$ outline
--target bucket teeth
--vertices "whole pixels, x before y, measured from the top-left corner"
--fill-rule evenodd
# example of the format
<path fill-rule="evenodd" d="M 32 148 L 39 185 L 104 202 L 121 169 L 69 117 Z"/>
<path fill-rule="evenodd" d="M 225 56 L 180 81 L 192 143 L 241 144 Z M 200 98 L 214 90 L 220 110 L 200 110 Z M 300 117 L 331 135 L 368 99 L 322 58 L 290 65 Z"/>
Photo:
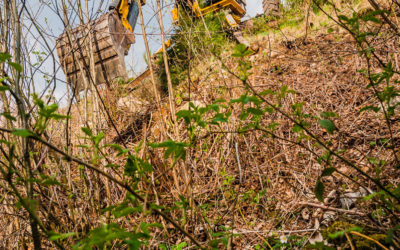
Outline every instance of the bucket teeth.
<path fill-rule="evenodd" d="M 112 11 L 87 24 L 82 25 L 72 30 L 70 36 L 65 32 L 58 38 L 56 47 L 62 68 L 66 76 L 67 82 L 73 90 L 77 93 L 83 90 L 85 82 L 98 84 L 110 84 L 114 79 L 119 78 L 127 79 L 127 75 L 124 57 L 128 52 L 131 44 L 135 43 L 135 38 L 133 34 L 123 26 L 116 11 Z M 91 62 L 95 62 L 93 67 Z"/>

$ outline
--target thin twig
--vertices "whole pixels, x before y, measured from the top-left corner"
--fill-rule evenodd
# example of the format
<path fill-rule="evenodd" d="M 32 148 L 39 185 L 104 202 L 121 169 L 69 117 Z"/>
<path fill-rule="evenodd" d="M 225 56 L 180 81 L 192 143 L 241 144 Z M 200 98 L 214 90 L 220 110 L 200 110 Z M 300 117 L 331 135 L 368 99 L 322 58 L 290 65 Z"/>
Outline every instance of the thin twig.
<path fill-rule="evenodd" d="M 363 216 L 367 216 L 367 214 L 365 213 L 360 212 L 356 211 L 343 209 L 331 207 L 329 206 L 312 203 L 306 202 L 300 202 L 299 205 L 306 206 L 310 206 L 319 208 L 327 210 L 335 211 L 340 213 L 344 213 L 356 215 Z"/>

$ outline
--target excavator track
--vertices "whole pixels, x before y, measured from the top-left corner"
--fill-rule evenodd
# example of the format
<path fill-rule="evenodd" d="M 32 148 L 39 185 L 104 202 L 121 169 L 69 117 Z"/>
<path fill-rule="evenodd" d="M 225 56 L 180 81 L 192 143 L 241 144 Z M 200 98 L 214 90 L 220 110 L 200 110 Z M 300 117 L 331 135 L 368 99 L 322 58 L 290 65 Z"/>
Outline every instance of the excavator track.
<path fill-rule="evenodd" d="M 85 78 L 93 81 L 96 85 L 103 84 L 109 84 L 117 78 L 127 79 L 126 67 L 124 57 L 127 53 L 131 44 L 135 43 L 135 38 L 133 34 L 123 26 L 116 11 L 112 11 L 104 14 L 97 19 L 88 24 L 82 25 L 74 29 L 70 32 L 66 31 L 58 38 L 56 47 L 59 58 L 68 83 L 73 90 L 78 93 L 84 89 Z M 90 66 L 91 57 L 94 62 L 94 71 Z M 94 73 L 89 76 L 89 71 Z"/>

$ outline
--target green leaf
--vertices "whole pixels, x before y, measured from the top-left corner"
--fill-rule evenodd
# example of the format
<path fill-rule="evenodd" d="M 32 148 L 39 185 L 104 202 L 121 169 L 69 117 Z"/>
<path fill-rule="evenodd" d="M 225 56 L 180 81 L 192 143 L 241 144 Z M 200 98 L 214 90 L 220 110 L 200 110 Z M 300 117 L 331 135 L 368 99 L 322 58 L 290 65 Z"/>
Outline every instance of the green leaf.
<path fill-rule="evenodd" d="M 44 175 L 40 181 L 41 184 L 45 186 L 60 185 L 61 185 L 56 179 L 55 177 L 51 176 L 46 176 Z"/>
<path fill-rule="evenodd" d="M 5 140 L 0 139 L 0 143 L 3 143 L 7 145 L 11 145 L 15 143 L 14 142 L 10 142 Z"/>
<path fill-rule="evenodd" d="M 119 165 L 111 163 L 108 164 L 103 167 L 108 168 L 115 168 L 115 169 L 119 168 Z"/>
<path fill-rule="evenodd" d="M 24 129 L 16 129 L 12 131 L 12 134 L 18 136 L 24 137 L 25 138 L 33 135 L 33 134 L 30 130 Z"/>
<path fill-rule="evenodd" d="M 92 131 L 89 129 L 91 128 L 83 127 L 81 129 L 84 133 L 90 137 L 93 136 Z"/>
<path fill-rule="evenodd" d="M 363 198 L 363 201 L 367 201 L 373 198 L 378 195 L 380 195 L 383 193 L 381 192 L 373 192 L 373 193 L 368 195 Z"/>
<path fill-rule="evenodd" d="M 97 136 L 93 136 L 92 139 L 95 144 L 96 145 L 98 146 L 101 141 L 104 137 L 104 133 L 102 130 Z"/>
<path fill-rule="evenodd" d="M 129 152 L 129 149 L 125 149 L 121 146 L 118 144 L 105 144 L 107 145 L 103 146 L 103 148 L 108 147 L 109 147 L 117 151 L 118 151 L 117 157 L 118 156 L 120 156 Z"/>
<path fill-rule="evenodd" d="M 368 106 L 364 107 L 358 112 L 361 113 L 365 111 L 370 111 L 370 110 L 375 112 L 376 113 L 380 111 L 380 107 L 374 106 Z"/>
<path fill-rule="evenodd" d="M 153 148 L 166 148 L 164 155 L 165 160 L 167 158 L 171 155 L 174 155 L 174 158 L 177 159 L 185 159 L 186 155 L 186 149 L 184 149 L 190 145 L 185 143 L 179 142 L 177 142 L 170 140 L 167 141 L 159 143 L 149 143 L 149 147 L 150 146 Z"/>
<path fill-rule="evenodd" d="M 276 93 L 276 92 L 270 89 L 267 89 L 259 93 L 260 96 L 271 95 L 275 95 Z"/>
<path fill-rule="evenodd" d="M 55 233 L 50 233 L 51 235 L 49 238 L 51 241 L 62 240 L 76 235 L 76 233 L 72 232 L 63 234 Z"/>
<path fill-rule="evenodd" d="M 339 19 L 344 21 L 348 21 L 350 19 L 348 17 L 343 15 L 339 15 L 338 17 Z"/>
<path fill-rule="evenodd" d="M 8 63 L 8 64 L 13 67 L 13 68 L 19 72 L 22 72 L 23 69 L 21 65 L 17 63 L 11 62 Z"/>
<path fill-rule="evenodd" d="M 292 127 L 292 129 L 291 130 L 296 133 L 298 133 L 304 130 L 303 129 L 301 126 L 300 126 L 296 124 Z"/>
<path fill-rule="evenodd" d="M 143 212 L 141 211 L 143 211 L 142 207 L 122 207 L 124 208 L 116 209 L 112 214 L 117 218 L 125 217 L 133 213 Z"/>
<path fill-rule="evenodd" d="M 273 130 L 281 124 L 277 123 L 272 123 L 268 125 L 267 124 L 266 129 L 268 129 Z"/>
<path fill-rule="evenodd" d="M 314 192 L 317 199 L 321 202 L 323 202 L 323 196 L 325 189 L 324 185 L 319 178 L 318 179 L 315 186 Z"/>
<path fill-rule="evenodd" d="M 180 250 L 184 249 L 187 245 L 187 243 L 186 242 L 182 242 L 172 248 L 175 250 Z"/>
<path fill-rule="evenodd" d="M 227 118 L 225 118 L 224 114 L 220 113 L 217 114 L 213 117 L 212 122 L 214 124 L 222 123 L 226 123 L 228 122 Z"/>
<path fill-rule="evenodd" d="M 137 171 L 138 167 L 137 162 L 136 162 L 134 157 L 130 155 L 129 155 L 126 162 L 124 169 L 125 176 L 126 175 L 132 177 L 134 177 Z"/>
<path fill-rule="evenodd" d="M 24 208 L 29 209 L 32 211 L 36 211 L 37 208 L 39 204 L 40 203 L 36 200 L 27 198 L 23 198 L 22 201 L 18 201 L 16 204 L 16 207 L 19 208 L 23 207 L 24 205 Z"/>
<path fill-rule="evenodd" d="M 392 243 L 394 234 L 394 232 L 398 231 L 400 228 L 400 224 L 396 226 L 395 227 L 388 230 L 386 240 L 385 238 L 385 242 L 389 244 L 390 243 Z"/>
<path fill-rule="evenodd" d="M 265 114 L 264 113 L 262 110 L 255 108 L 249 107 L 251 108 L 247 108 L 247 112 L 251 113 L 252 114 L 257 116 L 261 116 Z"/>
<path fill-rule="evenodd" d="M 54 119 L 54 120 L 69 119 L 71 118 L 71 116 L 56 114 L 51 114 L 50 118 Z"/>
<path fill-rule="evenodd" d="M 251 54 L 252 54 L 252 50 L 251 52 L 246 45 L 242 44 L 238 44 L 235 48 L 234 53 L 231 55 L 234 57 L 240 58 L 245 57 Z"/>
<path fill-rule="evenodd" d="M 319 120 L 318 122 L 321 127 L 327 130 L 327 132 L 331 134 L 336 130 L 337 130 L 337 129 L 333 122 L 329 120 Z"/>
<path fill-rule="evenodd" d="M 11 89 L 7 86 L 3 85 L 0 86 L 0 91 L 7 91 Z M 6 78 L 0 78 L 0 83 L 4 81 Z"/>
<path fill-rule="evenodd" d="M 329 112 L 323 112 L 321 113 L 321 117 L 325 119 L 333 117 L 339 117 L 335 112 L 331 112 L 327 111 Z"/>
<path fill-rule="evenodd" d="M 358 227 L 351 227 L 353 228 L 349 228 L 345 230 L 336 232 L 328 235 L 331 239 L 335 239 L 341 237 L 342 237 L 347 233 L 352 231 L 361 232 L 362 230 L 362 228 Z"/>
<path fill-rule="evenodd" d="M 0 52 L 0 62 L 4 62 L 10 59 L 11 57 L 11 55 L 4 53 Z"/>
<path fill-rule="evenodd" d="M 10 120 L 15 121 L 18 120 L 8 112 L 5 112 L 0 115 L 3 115 L 6 119 Z"/>
<path fill-rule="evenodd" d="M 322 177 L 329 176 L 333 174 L 336 170 L 336 169 L 332 167 L 327 167 L 329 168 L 325 168 L 322 173 L 321 176 Z"/>

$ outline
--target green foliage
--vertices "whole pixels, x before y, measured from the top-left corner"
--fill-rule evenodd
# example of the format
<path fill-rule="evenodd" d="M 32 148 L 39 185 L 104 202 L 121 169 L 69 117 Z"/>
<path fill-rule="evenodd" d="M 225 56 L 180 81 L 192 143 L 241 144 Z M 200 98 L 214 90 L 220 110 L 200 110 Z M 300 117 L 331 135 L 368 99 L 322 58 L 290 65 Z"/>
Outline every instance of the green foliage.
<path fill-rule="evenodd" d="M 210 104 L 203 107 L 199 107 L 195 106 L 191 101 L 189 104 L 189 110 L 182 110 L 176 113 L 177 119 L 184 119 L 185 123 L 189 126 L 187 128 L 189 135 L 190 141 L 194 140 L 196 136 L 196 131 L 199 129 L 205 129 L 211 126 L 218 126 L 223 123 L 227 123 L 231 114 L 231 113 L 224 99 L 219 99 Z M 208 119 L 205 117 L 210 117 Z"/>
<path fill-rule="evenodd" d="M 58 105 L 54 103 L 54 104 L 47 105 L 44 101 L 39 98 L 37 94 L 32 95 L 34 103 L 38 108 L 38 113 L 37 111 L 38 116 L 37 121 L 35 125 L 35 132 L 40 135 L 43 131 L 47 128 L 49 121 L 54 120 L 68 119 L 70 117 L 63 115 L 61 115 L 55 112 L 58 110 Z"/>
<path fill-rule="evenodd" d="M 120 226 L 119 224 L 112 223 L 110 224 L 105 224 L 101 226 L 90 231 L 88 235 L 84 239 L 74 246 L 74 249 L 91 249 L 95 248 L 104 249 L 109 248 L 113 245 L 119 248 L 123 248 L 127 247 L 132 250 L 136 249 L 140 249 L 141 246 L 146 243 L 146 240 L 150 238 L 150 235 L 148 229 L 151 225 L 143 223 L 140 226 L 140 228 L 133 231 L 128 231 Z"/>
<path fill-rule="evenodd" d="M 333 174 L 336 170 L 336 169 L 332 167 L 327 167 L 329 168 L 324 169 L 321 175 L 321 177 L 329 176 Z"/>
<path fill-rule="evenodd" d="M 153 156 L 153 150 L 162 150 L 165 159 L 174 159 L 171 168 L 179 161 L 185 161 L 191 150 L 211 151 L 223 135 L 218 135 L 209 141 L 207 137 L 213 134 L 232 134 L 239 139 L 254 131 L 262 138 L 271 139 L 272 143 L 279 139 L 310 152 L 324 169 L 318 177 L 313 175 L 316 180 L 314 192 L 318 200 L 323 202 L 327 179 L 339 170 L 339 163 L 355 169 L 366 178 L 371 177 L 371 183 L 380 184 L 381 175 L 392 162 L 387 157 L 366 155 L 365 159 L 375 172 L 374 176 L 359 170 L 347 161 L 344 149 L 334 144 L 340 134 L 335 124 L 340 124 L 340 117 L 332 111 L 326 111 L 319 114 L 307 113 L 309 103 L 293 101 L 290 106 L 286 105 L 288 98 L 298 94 L 285 85 L 257 92 L 250 83 L 252 64 L 247 58 L 251 53 L 244 45 L 237 45 L 234 49 L 231 60 L 238 66 L 234 69 L 224 68 L 242 81 L 245 91 L 230 100 L 220 99 L 208 104 L 198 106 L 189 102 L 189 108 L 176 113 L 177 119 L 183 119 L 187 127 L 188 138 L 177 141 L 170 140 L 159 143 L 138 143 L 133 153 L 118 144 L 104 144 L 105 133 L 97 133 L 86 127 L 81 128 L 86 144 L 78 145 L 80 153 L 86 157 L 84 161 L 103 168 L 114 168 L 123 167 L 122 186 L 138 191 L 136 196 L 128 193 L 123 202 L 113 203 L 104 209 L 103 203 L 96 210 L 107 222 L 71 234 L 66 226 L 64 233 L 48 232 L 48 239 L 55 242 L 76 243 L 75 249 L 139 249 L 148 248 L 152 228 L 162 225 L 141 222 L 143 217 L 159 209 L 165 213 L 173 211 L 177 222 L 186 227 L 192 218 L 204 220 L 208 247 L 215 249 L 227 248 L 232 237 L 232 228 L 221 226 L 219 217 L 215 219 L 209 215 L 213 205 L 222 207 L 233 203 L 233 207 L 225 207 L 228 212 L 237 209 L 243 217 L 241 208 L 236 202 L 266 210 L 267 190 L 241 190 L 245 187 L 237 185 L 238 176 L 223 166 L 217 174 L 223 179 L 218 187 L 221 197 L 212 197 L 213 201 L 199 204 L 195 197 L 180 196 L 177 200 L 168 201 L 172 206 L 156 205 L 152 191 L 140 191 L 140 187 L 150 185 L 149 175 L 154 170 L 147 158 L 138 153 L 147 146 L 151 148 L 149 157 Z M 182 19 L 180 34 L 174 37 L 175 45 L 168 53 L 173 82 L 177 83 L 187 77 L 188 63 L 195 56 L 220 55 L 227 46 L 228 36 L 224 31 L 225 27 L 222 13 L 206 16 L 205 21 L 211 36 L 209 37 L 202 20 Z M 400 104 L 396 99 L 400 95 L 395 67 L 389 59 L 376 71 L 370 68 L 360 71 L 369 81 L 368 89 L 374 92 L 377 103 L 369 102 L 369 106 L 361 107 L 360 112 L 372 112 L 384 114 L 385 121 L 389 124 L 396 120 L 396 109 Z M 396 198 L 400 198 L 400 184 L 393 184 L 387 178 L 382 186 L 376 185 L 374 193 L 364 197 L 363 202 L 373 204 L 369 219 L 376 220 L 388 230 L 385 237 L 381 234 L 369 234 L 381 241 L 384 237 L 389 245 L 396 240 L 400 225 L 396 225 L 397 221 L 381 220 L 391 214 L 396 215 L 400 209 Z M 2 139 L 1 143 L 8 147 L 9 154 L 2 159 L 8 163 L 1 168 L 4 179 L 12 179 L 19 189 L 22 185 L 33 184 L 35 190 L 46 193 L 49 188 L 65 188 L 62 179 L 52 173 L 41 173 L 39 169 L 32 172 L 33 178 L 26 178 L 23 172 L 16 175 L 20 162 L 15 144 Z M 354 12 L 351 16 L 339 15 L 339 21 L 355 35 L 362 58 L 371 59 L 376 49 L 368 46 L 368 39 L 377 36 L 370 30 L 366 31 L 364 24 L 383 24 L 380 15 L 389 13 L 381 11 L 369 11 L 362 14 Z M 45 135 L 51 121 L 58 121 L 69 117 L 57 114 L 58 105 L 46 103 L 34 94 L 32 98 L 34 102 L 35 120 L 32 131 L 27 129 L 14 129 L 11 134 L 24 138 Z M 344 235 L 366 230 L 346 222 L 335 223 L 323 235 L 330 243 L 344 242 Z M 256 245 L 255 249 L 263 249 L 272 245 L 274 249 L 285 248 L 300 248 L 304 246 L 306 238 L 293 235 L 284 238 L 268 237 L 268 244 Z M 17 208 L 24 208 L 34 212 L 40 209 L 39 200 L 23 197 L 15 203 Z M 371 150 L 379 146 L 384 150 L 389 149 L 395 151 L 396 142 L 389 138 L 376 138 L 371 144 Z M 296 27 L 305 20 L 298 10 L 292 10 L 294 18 L 280 20 L 279 28 L 286 26 Z M 12 62 L 9 54 L 0 53 L 0 63 L 6 62 L 16 72 L 23 72 L 22 66 Z M 190 246 L 185 241 L 174 246 L 160 245 L 161 249 L 182 249 Z M 68 198 L 78 195 L 73 191 L 80 186 L 72 180 Z M 317 249 L 333 249 L 321 242 L 306 247 Z M 7 111 L 0 114 L 11 122 L 19 118 Z M 163 62 L 160 55 L 158 62 L 161 70 L 161 80 L 166 83 Z M 283 120 L 288 129 L 275 134 L 280 126 L 275 120 Z M 78 166 L 84 185 L 87 177 L 83 166 Z M 35 157 L 43 152 L 30 145 L 32 149 L 29 155 Z M 305 4 L 303 0 L 292 0 L 287 4 L 298 5 Z M 318 128 L 328 132 L 330 141 L 325 139 Z M 45 161 L 60 164 L 60 159 L 54 160 L 52 155 Z M 136 221 L 136 226 L 126 227 L 125 221 Z M 7 85 L 1 85 L 0 91 L 11 91 Z M 0 81 L 5 84 L 10 80 L 4 76 Z M 89 197 L 90 204 L 97 205 L 93 197 Z M 260 26 L 269 20 L 259 18 Z M 358 246 L 365 246 L 359 239 L 355 238 Z M 321 0 L 313 3 L 323 5 L 327 1 Z M 199 160 L 196 151 L 192 160 Z M 236 111 L 239 119 L 231 116 Z M 156 177 L 155 186 L 161 183 Z M 82 191 L 82 196 L 89 195 Z M 313 134 L 314 127 L 318 131 Z"/>
<path fill-rule="evenodd" d="M 323 202 L 324 199 L 323 196 L 325 189 L 323 182 L 319 179 L 318 179 L 315 186 L 314 191 L 315 195 L 319 201 Z"/>
<path fill-rule="evenodd" d="M 17 63 L 10 61 L 11 57 L 12 59 L 11 55 L 10 55 L 6 53 L 0 52 L 0 63 L 8 62 L 6 63 L 18 72 L 22 72 L 23 69 L 21 65 Z"/>
<path fill-rule="evenodd" d="M 66 233 L 62 234 L 56 233 L 51 232 L 50 235 L 49 239 L 52 241 L 61 241 L 74 236 L 77 234 L 73 232 L 71 233 Z"/>
<path fill-rule="evenodd" d="M 252 66 L 250 62 L 247 60 L 240 60 L 238 61 L 239 65 L 240 78 L 242 81 L 246 81 L 248 79 L 249 75 L 249 70 L 250 70 Z M 253 52 L 247 48 L 244 44 L 238 44 L 235 48 L 234 52 L 232 55 L 233 57 L 240 58 L 244 58 L 247 56 L 252 54 Z"/>
<path fill-rule="evenodd" d="M 337 130 L 336 126 L 334 124 L 331 120 L 319 120 L 318 122 L 321 127 L 325 129 L 328 133 L 333 134 L 334 131 Z"/>
<path fill-rule="evenodd" d="M 396 231 L 400 230 L 400 224 L 398 225 L 395 226 L 395 227 L 388 230 L 386 239 L 385 240 L 386 243 L 392 243 L 394 234 Z"/>
<path fill-rule="evenodd" d="M 22 72 L 23 69 L 21 65 L 17 63 L 11 62 L 7 63 L 12 67 L 18 72 Z"/>
<path fill-rule="evenodd" d="M 0 62 L 5 62 L 9 60 L 10 58 L 11 60 L 11 55 L 10 55 L 6 53 L 0 52 Z"/>
<path fill-rule="evenodd" d="M 4 85 L 0 86 L 0 91 L 2 92 L 10 90 L 11 89 L 7 86 L 2 86 Z M 4 78 L 0 78 L 0 83 L 1 83 L 7 79 L 7 77 L 2 77 Z"/>
<path fill-rule="evenodd" d="M 19 136 L 25 138 L 33 135 L 34 134 L 30 131 L 26 129 L 14 129 L 12 132 L 13 135 Z"/>
<path fill-rule="evenodd" d="M 328 235 L 331 239 L 335 239 L 341 237 L 342 237 L 347 233 L 352 232 L 350 231 L 362 232 L 362 229 L 359 227 L 349 227 L 351 228 L 347 228 L 333 233 L 331 233 Z"/>
<path fill-rule="evenodd" d="M 278 18 L 271 16 L 267 16 L 263 15 L 261 16 L 260 16 L 253 18 L 253 27 L 252 27 L 247 30 L 245 30 L 245 33 L 247 33 L 251 35 L 266 35 L 272 29 L 268 26 L 268 22 L 270 22 L 275 20 Z"/>
<path fill-rule="evenodd" d="M 203 56 L 209 57 L 213 54 L 219 55 L 226 46 L 229 40 L 228 34 L 225 32 L 226 28 L 224 13 L 211 13 L 205 16 L 204 17 L 204 24 L 202 19 L 194 19 L 188 15 L 183 10 L 180 14 L 180 24 L 176 34 L 172 38 L 173 47 L 167 50 L 168 62 L 170 69 L 171 82 L 176 85 L 187 77 L 187 72 L 189 65 L 193 59 L 200 61 L 204 59 Z M 160 52 L 157 62 L 159 70 L 159 75 L 160 81 L 164 89 L 167 90 L 167 76 L 165 70 L 164 62 L 162 54 Z"/>
<path fill-rule="evenodd" d="M 220 232 L 216 232 L 211 234 L 214 239 L 209 242 L 209 246 L 213 249 L 220 249 L 221 245 L 222 246 L 225 248 L 228 246 L 230 238 L 231 238 L 231 233 L 229 229 L 230 228 L 225 228 L 225 230 Z"/>
<path fill-rule="evenodd" d="M 147 173 L 152 173 L 153 169 L 152 165 L 146 161 L 136 156 L 132 155 L 128 155 L 125 166 L 124 171 L 125 175 L 133 178 L 136 179 L 137 175 L 137 174 L 141 176 Z"/>
<path fill-rule="evenodd" d="M 59 181 L 58 182 L 55 176 L 50 176 L 43 174 L 39 174 L 39 178 L 33 179 L 28 181 L 35 183 L 37 183 L 41 185 L 46 186 L 61 185 Z"/>
<path fill-rule="evenodd" d="M 169 249 L 174 250 L 181 250 L 188 246 L 189 245 L 185 242 L 182 242 L 178 244 L 173 246 L 168 247 L 164 244 L 161 244 L 159 247 L 160 249 L 165 250 Z"/>
<path fill-rule="evenodd" d="M 165 160 L 166 159 L 170 156 L 173 156 L 174 160 L 175 161 L 176 161 L 180 159 L 184 160 L 186 157 L 186 149 L 189 145 L 190 144 L 179 142 L 177 142 L 170 140 L 160 143 L 150 143 L 149 145 L 153 148 L 166 148 L 164 155 Z"/>

